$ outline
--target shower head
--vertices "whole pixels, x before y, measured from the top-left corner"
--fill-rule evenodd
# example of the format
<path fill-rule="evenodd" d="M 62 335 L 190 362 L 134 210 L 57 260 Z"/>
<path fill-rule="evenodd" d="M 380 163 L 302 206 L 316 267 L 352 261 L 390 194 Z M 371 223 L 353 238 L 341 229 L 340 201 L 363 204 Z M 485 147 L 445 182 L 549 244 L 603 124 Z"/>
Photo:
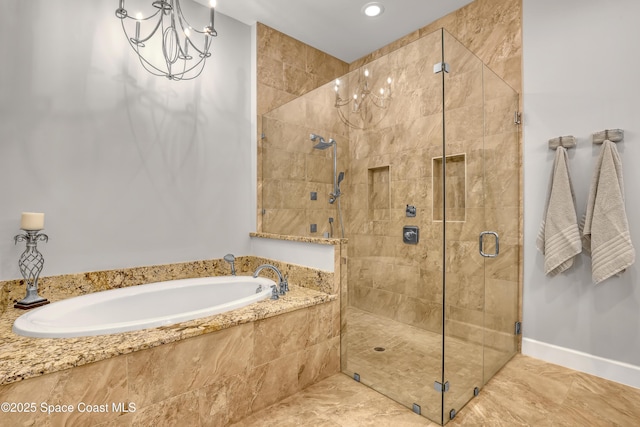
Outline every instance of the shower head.
<path fill-rule="evenodd" d="M 326 149 L 333 146 L 333 144 L 332 143 L 328 143 L 323 140 L 321 140 L 318 144 L 314 145 L 314 148 L 322 150 Z"/>
<path fill-rule="evenodd" d="M 332 146 L 332 140 L 331 138 L 328 144 L 323 137 L 316 134 L 310 134 L 310 138 L 312 142 L 314 142 L 318 141 L 318 142 L 315 146 L 314 144 L 314 148 L 322 150 Z"/>
<path fill-rule="evenodd" d="M 337 142 L 333 139 L 331 137 L 327 143 L 322 137 L 318 137 L 320 141 L 318 144 L 314 145 L 314 148 L 322 150 L 326 149 L 335 145 L 336 143 Z M 316 141 L 312 139 L 312 141 L 314 141 L 315 142 Z"/>
<path fill-rule="evenodd" d="M 337 179 L 337 185 L 339 186 L 340 184 L 344 178 L 345 173 L 344 172 L 340 172 Z"/>

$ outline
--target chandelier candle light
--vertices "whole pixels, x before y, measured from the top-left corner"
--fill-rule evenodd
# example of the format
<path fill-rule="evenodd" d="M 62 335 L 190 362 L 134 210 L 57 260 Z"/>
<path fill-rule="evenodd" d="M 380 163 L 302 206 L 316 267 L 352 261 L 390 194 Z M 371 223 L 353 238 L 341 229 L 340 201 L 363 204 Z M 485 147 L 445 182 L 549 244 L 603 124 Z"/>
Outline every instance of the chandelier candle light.
<path fill-rule="evenodd" d="M 133 19 L 124 7 L 124 0 L 119 0 L 119 6 L 115 13 L 116 17 L 121 20 L 123 31 L 130 45 L 137 55 L 143 67 L 150 73 L 157 76 L 163 76 L 171 80 L 190 80 L 199 76 L 203 69 L 207 58 L 211 56 L 210 50 L 212 38 L 217 36 L 217 32 L 214 27 L 216 0 L 210 0 L 210 7 L 209 24 L 201 31 L 192 27 L 184 17 L 179 0 L 156 0 L 151 3 L 156 10 L 152 15 L 145 17 L 139 13 Z M 149 59 L 159 55 L 152 50 L 156 45 L 161 45 L 163 60 Z M 127 30 L 127 26 L 131 29 L 131 25 L 124 25 L 127 20 L 135 20 L 135 33 L 133 37 Z M 195 38 L 203 36 L 202 47 L 194 43 Z M 152 29 L 147 33 L 142 27 L 147 25 Z M 157 32 L 160 36 L 154 39 Z"/>
<path fill-rule="evenodd" d="M 37 241 L 48 241 L 48 235 L 38 232 L 44 228 L 44 213 L 23 212 L 21 216 L 21 223 L 20 227 L 25 233 L 14 236 L 14 243 L 26 241 L 26 248 L 20 257 L 19 262 L 20 271 L 25 281 L 26 289 L 26 297 L 14 304 L 14 308 L 27 309 L 38 307 L 50 303 L 47 299 L 43 298 L 38 295 L 38 279 L 44 264 L 44 257 L 37 249 Z"/>
<path fill-rule="evenodd" d="M 390 76 L 386 80 L 386 85 L 382 87 L 377 91 L 371 90 L 369 80 L 372 74 L 366 67 L 359 77 L 358 81 L 358 85 L 352 97 L 342 98 L 340 94 L 341 84 L 340 80 L 336 79 L 334 87 L 335 93 L 335 107 L 342 122 L 351 127 L 355 128 L 364 129 L 366 120 L 372 120 L 369 116 L 369 104 L 373 104 L 380 109 L 384 110 L 388 107 L 391 96 L 391 86 L 392 80 Z M 360 116 L 359 123 L 354 123 L 354 120 L 349 119 L 350 115 L 356 117 Z M 350 110 L 345 113 L 342 107 L 348 106 L 352 106 Z"/>

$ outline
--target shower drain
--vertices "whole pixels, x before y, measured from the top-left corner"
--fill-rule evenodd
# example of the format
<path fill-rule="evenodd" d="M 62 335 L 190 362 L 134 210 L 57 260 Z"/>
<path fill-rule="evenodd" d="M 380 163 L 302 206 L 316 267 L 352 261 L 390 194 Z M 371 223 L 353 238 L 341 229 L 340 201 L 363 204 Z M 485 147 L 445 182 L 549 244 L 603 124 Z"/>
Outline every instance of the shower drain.
<path fill-rule="evenodd" d="M 385 351 L 385 348 L 383 347 L 374 347 L 374 349 L 373 347 L 374 351 L 381 352 Z"/>

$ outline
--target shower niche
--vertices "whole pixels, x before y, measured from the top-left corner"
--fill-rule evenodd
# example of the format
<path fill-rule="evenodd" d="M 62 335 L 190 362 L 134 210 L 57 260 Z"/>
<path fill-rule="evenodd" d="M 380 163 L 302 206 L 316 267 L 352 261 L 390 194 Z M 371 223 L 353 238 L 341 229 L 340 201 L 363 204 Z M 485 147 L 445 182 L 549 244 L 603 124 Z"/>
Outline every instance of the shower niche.
<path fill-rule="evenodd" d="M 519 155 L 518 128 L 513 119 L 518 107 L 518 94 L 449 33 L 438 29 L 339 78 L 342 94 L 358 89 L 365 70 L 375 91 L 378 83 L 388 82 L 390 96 L 381 109 L 372 104 L 351 121 L 362 126 L 348 126 L 349 110 L 339 114 L 335 106 L 335 85 L 332 81 L 262 116 L 262 138 L 259 144 L 258 231 L 286 235 L 309 236 L 309 224 L 317 224 L 316 237 L 332 230 L 327 218 L 338 218 L 339 207 L 326 201 L 334 188 L 334 159 L 338 171 L 346 171 L 341 195 L 345 235 L 348 240 L 348 274 L 343 286 L 341 364 L 344 373 L 439 424 L 445 424 L 482 390 L 485 383 L 517 352 L 518 342 L 513 326 L 519 319 Z M 479 235 L 490 231 L 499 237 L 500 255 L 486 258 L 479 252 Z M 310 132 L 338 141 L 335 159 L 330 150 L 313 149 Z M 407 226 L 419 231 L 419 238 L 407 244 L 404 234 Z M 309 193 L 317 191 L 317 200 L 310 200 Z"/>
<path fill-rule="evenodd" d="M 465 154 L 459 154 L 446 156 L 446 158 L 440 157 L 433 159 L 433 207 L 432 211 L 434 221 L 443 221 L 445 210 L 447 214 L 447 221 L 464 221 L 466 210 L 466 158 Z M 446 162 L 446 178 L 444 174 L 445 166 Z"/>
<path fill-rule="evenodd" d="M 390 199 L 389 176 L 389 166 L 368 168 L 368 196 L 367 200 L 368 212 L 368 217 L 370 221 L 388 221 L 390 218 Z"/>

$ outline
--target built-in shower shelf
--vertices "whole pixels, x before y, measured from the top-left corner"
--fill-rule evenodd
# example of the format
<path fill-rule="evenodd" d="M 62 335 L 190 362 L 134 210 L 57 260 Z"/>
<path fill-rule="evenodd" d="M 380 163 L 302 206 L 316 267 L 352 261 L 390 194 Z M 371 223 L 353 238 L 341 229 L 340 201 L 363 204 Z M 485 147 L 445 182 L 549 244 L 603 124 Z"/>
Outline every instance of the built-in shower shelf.
<path fill-rule="evenodd" d="M 382 166 L 368 169 L 368 212 L 369 220 L 375 221 L 390 220 L 390 179 L 389 166 Z"/>
<path fill-rule="evenodd" d="M 443 221 L 446 215 L 446 221 L 465 221 L 466 215 L 466 156 L 464 153 L 444 157 L 445 161 L 443 165 L 443 157 L 439 157 L 433 158 L 433 221 Z"/>

